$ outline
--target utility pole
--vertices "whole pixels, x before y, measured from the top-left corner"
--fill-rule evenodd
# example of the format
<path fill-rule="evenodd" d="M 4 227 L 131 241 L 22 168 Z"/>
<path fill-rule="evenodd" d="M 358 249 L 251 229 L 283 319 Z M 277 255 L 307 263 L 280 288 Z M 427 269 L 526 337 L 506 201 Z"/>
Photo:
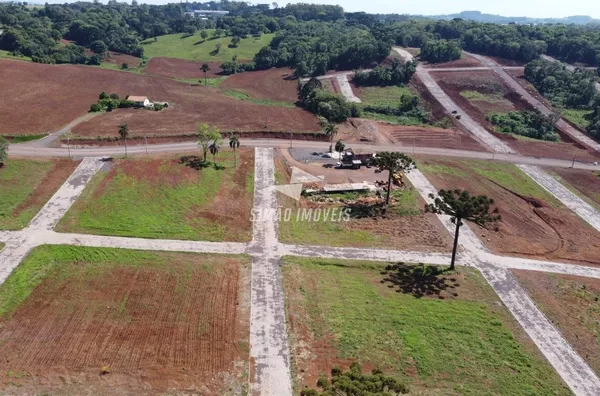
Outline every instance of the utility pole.
<path fill-rule="evenodd" d="M 293 134 L 291 130 L 290 133 L 290 149 L 293 148 Z"/>
<path fill-rule="evenodd" d="M 576 156 L 577 155 L 573 154 L 572 167 L 570 168 L 574 168 L 575 160 Z"/>
<path fill-rule="evenodd" d="M 71 158 L 70 142 L 70 136 L 71 135 L 67 134 L 67 138 L 68 150 L 69 158 Z"/>
<path fill-rule="evenodd" d="M 144 136 L 145 140 L 146 155 L 148 155 L 148 149 L 147 136 Z"/>

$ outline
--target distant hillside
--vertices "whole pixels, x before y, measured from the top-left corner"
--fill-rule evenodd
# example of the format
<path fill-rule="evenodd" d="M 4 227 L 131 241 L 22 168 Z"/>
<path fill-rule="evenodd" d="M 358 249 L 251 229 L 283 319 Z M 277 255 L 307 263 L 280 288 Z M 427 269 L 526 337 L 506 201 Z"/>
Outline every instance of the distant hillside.
<path fill-rule="evenodd" d="M 508 17 L 497 15 L 482 13 L 479 11 L 465 11 L 455 14 L 429 16 L 429 18 L 450 20 L 455 18 L 459 18 L 481 22 L 504 23 L 516 23 L 523 24 L 534 23 L 538 24 L 543 23 L 553 23 L 576 24 L 584 24 L 595 23 L 600 24 L 600 19 L 594 19 L 589 16 L 571 16 L 563 18 L 541 18 L 519 17 Z"/>

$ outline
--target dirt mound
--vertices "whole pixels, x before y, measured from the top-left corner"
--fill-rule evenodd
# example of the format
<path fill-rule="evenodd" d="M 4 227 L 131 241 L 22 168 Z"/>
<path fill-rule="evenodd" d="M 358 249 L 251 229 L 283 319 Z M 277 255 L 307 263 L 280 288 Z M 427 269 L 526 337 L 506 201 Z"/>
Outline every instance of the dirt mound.
<path fill-rule="evenodd" d="M 219 67 L 222 62 L 197 62 L 186 60 L 172 58 L 154 57 L 150 59 L 145 70 L 147 73 L 172 78 L 190 79 L 197 78 L 203 78 L 204 74 L 200 69 L 203 63 L 207 63 L 211 69 L 207 74 L 208 78 L 220 77 L 219 73 L 223 70 Z"/>
<path fill-rule="evenodd" d="M 298 101 L 298 81 L 293 76 L 293 70 L 286 68 L 275 68 L 271 69 L 253 72 L 241 73 L 231 76 L 220 85 L 221 88 L 239 90 L 245 92 L 252 98 L 270 100 L 294 102 Z"/>

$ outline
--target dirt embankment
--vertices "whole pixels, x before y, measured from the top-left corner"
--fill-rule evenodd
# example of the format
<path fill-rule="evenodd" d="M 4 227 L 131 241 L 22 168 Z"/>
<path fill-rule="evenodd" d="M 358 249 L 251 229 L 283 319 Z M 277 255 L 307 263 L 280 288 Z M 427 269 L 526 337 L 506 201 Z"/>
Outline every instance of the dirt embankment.
<path fill-rule="evenodd" d="M 188 134 L 194 132 L 198 123 L 204 122 L 228 131 L 309 131 L 316 132 L 320 130 L 316 116 L 299 108 L 262 105 L 236 99 L 225 95 L 217 89 L 199 86 L 195 87 L 165 78 L 74 65 L 48 65 L 4 60 L 0 60 L 0 69 L 3 77 L 0 81 L 0 106 L 4 109 L 0 114 L 0 134 L 14 135 L 52 132 L 88 111 L 90 105 L 97 101 L 99 92 L 116 93 L 123 97 L 129 95 L 142 95 L 156 101 L 168 101 L 172 106 L 161 112 L 130 109 L 121 109 L 101 115 L 74 128 L 72 134 L 89 137 L 115 136 L 121 123 L 129 124 L 131 136 Z"/>
<path fill-rule="evenodd" d="M 468 54 L 463 54 L 461 58 L 453 61 L 441 63 L 433 63 L 423 62 L 423 66 L 430 69 L 456 68 L 465 67 L 479 67 L 483 66 L 480 61 Z"/>
<path fill-rule="evenodd" d="M 600 265 L 600 234 L 567 208 L 555 201 L 546 202 L 544 197 L 537 196 L 531 197 L 520 195 L 500 185 L 476 172 L 465 162 L 458 160 L 437 159 L 424 157 L 424 163 L 436 164 L 456 170 L 452 174 L 448 172 L 431 174 L 427 173 L 427 177 L 437 189 L 464 189 L 475 195 L 483 194 L 494 199 L 502 217 L 498 231 L 488 230 L 472 225 L 475 232 L 493 252 L 503 255 L 511 255 L 553 260 L 570 261 L 592 265 Z"/>

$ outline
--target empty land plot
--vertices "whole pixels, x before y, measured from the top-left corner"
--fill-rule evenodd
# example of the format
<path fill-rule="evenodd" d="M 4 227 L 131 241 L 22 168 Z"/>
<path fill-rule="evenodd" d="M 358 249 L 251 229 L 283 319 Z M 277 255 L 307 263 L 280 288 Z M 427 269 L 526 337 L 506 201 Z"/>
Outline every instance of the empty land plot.
<path fill-rule="evenodd" d="M 89 138 L 117 136 L 118 124 L 128 123 L 132 137 L 155 136 L 169 136 L 194 133 L 198 122 L 205 122 L 228 131 L 320 131 L 316 117 L 310 113 L 299 108 L 272 107 L 235 99 L 214 88 L 199 86 L 195 87 L 166 78 L 140 75 L 84 66 L 64 65 L 49 65 L 0 59 L 0 70 L 3 77 L 0 81 L 0 90 L 5 94 L 0 97 L 0 105 L 4 110 L 0 115 L 0 135 L 38 134 L 57 130 L 88 111 L 91 104 L 96 102 L 100 91 L 122 95 L 144 95 L 155 101 L 166 101 L 172 104 L 169 108 L 159 112 L 136 109 L 120 109 L 99 116 L 74 128 L 71 134 Z M 61 105 L 61 111 L 56 111 L 56 102 L 48 98 L 55 98 Z"/>
<path fill-rule="evenodd" d="M 391 137 L 392 140 L 401 144 L 409 150 L 411 146 L 420 147 L 434 147 L 464 150 L 487 151 L 486 147 L 483 146 L 470 134 L 454 128 L 450 129 L 437 128 L 433 127 L 421 127 L 394 125 L 383 123 L 378 123 L 377 127 L 379 131 Z"/>
<path fill-rule="evenodd" d="M 239 73 L 228 78 L 219 87 L 223 89 L 232 89 L 241 91 L 247 94 L 252 98 L 263 100 L 285 101 L 295 103 L 298 99 L 298 82 L 293 76 L 293 71 L 288 68 L 271 68 L 273 69 L 253 72 Z"/>
<path fill-rule="evenodd" d="M 252 150 L 239 150 L 238 168 L 233 168 L 233 159 L 230 151 L 221 153 L 217 156 L 217 162 L 225 169 L 216 169 L 211 165 L 201 170 L 181 163 L 179 158 L 130 159 L 118 160 L 109 171 L 99 173 L 85 189 L 82 195 L 60 222 L 57 229 L 64 232 L 74 232 L 94 234 L 138 237 L 220 241 L 249 241 L 251 237 L 250 211 L 253 203 L 254 158 Z"/>
<path fill-rule="evenodd" d="M 213 36 L 214 30 L 208 29 L 209 38 L 205 40 L 201 38 L 200 32 L 190 35 L 180 33 L 162 36 L 158 36 L 156 43 L 153 39 L 149 39 L 144 42 L 144 54 L 148 57 L 164 57 L 200 61 L 230 61 L 233 56 L 237 56 L 239 60 L 252 60 L 255 54 L 259 52 L 263 47 L 268 46 L 275 35 L 273 34 L 264 34 L 259 37 L 250 36 L 241 40 L 237 47 L 233 48 L 229 47 L 232 37 L 220 37 L 216 38 Z M 217 43 L 221 45 L 219 51 L 216 51 Z"/>
<path fill-rule="evenodd" d="M 593 206 L 600 210 L 600 172 L 577 169 L 563 168 L 553 168 L 552 171 L 557 174 L 560 181 L 569 188 Z"/>
<path fill-rule="evenodd" d="M 0 229 L 13 230 L 24 228 L 33 218 L 71 174 L 77 166 L 77 162 L 70 160 L 45 160 L 11 159 L 0 170 Z"/>
<path fill-rule="evenodd" d="M 0 287 L 0 337 L 3 357 L 0 363 L 0 386 L 6 394 L 133 394 L 148 393 L 157 394 L 191 392 L 198 394 L 241 394 L 247 389 L 249 326 L 249 283 L 250 261 L 246 256 L 202 255 L 64 246 L 42 246 L 35 249 Z"/>
<path fill-rule="evenodd" d="M 283 273 L 294 374 L 297 390 L 306 386 L 314 388 L 319 374 L 328 374 L 335 365 L 346 368 L 354 361 L 362 363 L 367 370 L 377 367 L 407 383 L 412 394 L 570 394 L 558 376 L 535 347 L 478 272 L 470 268 L 459 268 L 457 272 L 437 274 L 434 267 L 407 266 L 361 261 L 311 259 L 285 257 Z"/>
<path fill-rule="evenodd" d="M 600 280 L 559 274 L 550 274 L 541 272 L 515 270 L 514 273 L 519 281 L 525 288 L 536 304 L 560 331 L 575 349 L 588 363 L 596 373 L 600 373 L 600 347 L 598 340 L 600 333 Z"/>
<path fill-rule="evenodd" d="M 468 54 L 463 53 L 459 59 L 453 61 L 441 63 L 432 63 L 424 62 L 425 67 L 432 69 L 454 68 L 457 67 L 479 67 L 483 66 L 479 60 Z"/>
<path fill-rule="evenodd" d="M 280 201 L 289 216 L 283 216 L 279 224 L 279 237 L 282 242 L 300 244 L 359 247 L 384 247 L 398 249 L 445 252 L 451 250 L 451 237 L 435 216 L 423 213 L 424 202 L 407 180 L 404 191 L 397 190 L 393 192 L 393 204 L 387 211 L 386 216 L 369 216 L 368 212 L 374 198 L 358 193 L 330 194 L 320 196 L 324 202 L 320 202 L 315 198 L 311 199 L 303 197 L 299 203 L 281 196 Z M 278 168 L 278 180 L 290 180 L 279 164 Z M 358 202 L 364 199 L 369 202 L 363 207 Z M 354 171 L 333 170 L 341 174 Z M 361 182 L 370 176 L 363 174 Z M 354 182 L 362 177 L 356 174 Z M 338 182 L 348 182 L 352 180 L 338 180 Z M 328 198 L 335 202 L 327 203 Z M 388 178 L 380 175 L 380 179 Z M 312 174 L 320 174 L 313 171 Z"/>
<path fill-rule="evenodd" d="M 528 139 L 520 136 L 496 133 L 494 127 L 485 117 L 494 112 L 504 113 L 509 111 L 526 110 L 532 110 L 531 106 L 502 81 L 497 74 L 491 71 L 457 72 L 439 72 L 431 74 L 445 91 L 459 107 L 474 119 L 497 137 L 505 142 L 518 152 L 525 155 L 551 158 L 572 159 L 574 155 L 578 160 L 596 161 L 598 157 L 594 154 L 567 139 L 561 142 L 551 142 Z M 566 137 L 561 134 L 562 139 Z"/>
<path fill-rule="evenodd" d="M 492 251 L 498 254 L 535 257 L 545 259 L 581 262 L 600 266 L 600 234 L 533 181 L 514 165 L 487 161 L 438 159 L 429 158 L 418 162 L 419 168 L 437 189 L 464 189 L 475 195 L 483 194 L 495 200 L 495 205 L 499 208 L 502 218 L 498 225 L 499 231 L 488 230 L 472 225 L 475 232 Z"/>

